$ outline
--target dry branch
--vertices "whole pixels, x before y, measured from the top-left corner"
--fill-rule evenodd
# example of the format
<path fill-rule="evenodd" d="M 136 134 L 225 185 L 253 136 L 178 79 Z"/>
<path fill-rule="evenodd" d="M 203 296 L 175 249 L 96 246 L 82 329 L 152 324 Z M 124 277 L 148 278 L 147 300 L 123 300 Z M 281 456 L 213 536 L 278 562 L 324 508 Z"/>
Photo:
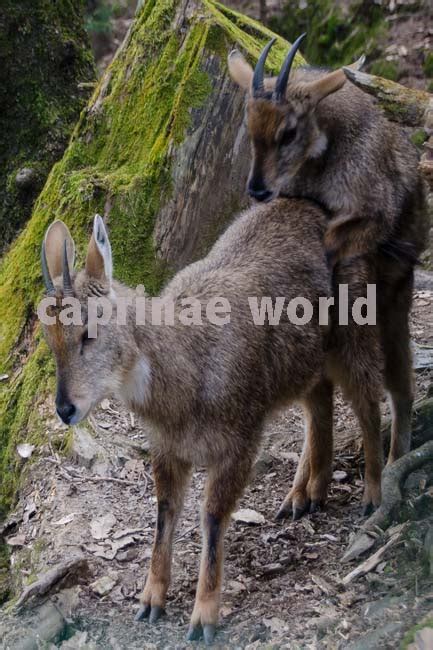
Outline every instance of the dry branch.
<path fill-rule="evenodd" d="M 386 544 L 380 548 L 372 555 L 343 578 L 342 582 L 345 586 L 357 578 L 368 573 L 376 568 L 388 548 L 396 543 L 401 536 L 400 531 L 392 536 Z"/>
<path fill-rule="evenodd" d="M 354 559 L 371 546 L 371 535 L 377 533 L 377 529 L 386 530 L 397 515 L 402 499 L 402 487 L 408 475 L 421 467 L 426 463 L 433 461 L 433 439 L 420 447 L 410 452 L 385 469 L 382 476 L 382 502 L 379 508 L 365 523 L 344 555 L 341 561 L 349 561 Z"/>
<path fill-rule="evenodd" d="M 46 594 L 57 584 L 69 575 L 85 572 L 88 568 L 87 559 L 83 556 L 77 556 L 56 566 L 44 574 L 35 582 L 25 588 L 15 605 L 15 608 L 18 609 L 22 607 L 24 603 L 35 596 L 42 596 Z"/>
<path fill-rule="evenodd" d="M 428 114 L 433 112 L 433 96 L 425 91 L 411 89 L 389 80 L 345 67 L 344 71 L 349 80 L 364 91 L 374 96 L 378 99 L 380 105 L 385 111 L 390 119 L 409 126 L 424 126 L 428 118 Z"/>

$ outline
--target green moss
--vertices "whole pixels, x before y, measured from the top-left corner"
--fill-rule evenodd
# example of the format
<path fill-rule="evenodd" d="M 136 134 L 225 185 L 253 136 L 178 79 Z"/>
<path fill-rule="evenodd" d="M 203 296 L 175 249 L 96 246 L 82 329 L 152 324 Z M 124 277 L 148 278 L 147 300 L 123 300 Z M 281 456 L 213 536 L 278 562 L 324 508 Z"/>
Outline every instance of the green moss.
<path fill-rule="evenodd" d="M 0 542 L 0 606 L 8 599 L 10 592 L 9 569 L 9 551 L 7 545 Z"/>
<path fill-rule="evenodd" d="M 0 510 L 10 506 L 18 484 L 20 463 L 15 450 L 17 442 L 24 439 L 40 441 L 44 433 L 43 419 L 40 414 L 40 406 L 53 382 L 53 363 L 39 332 L 34 311 L 42 292 L 39 252 L 44 233 L 52 219 L 61 218 L 69 225 L 82 257 L 95 212 L 104 213 L 107 205 L 116 276 L 131 285 L 144 284 L 149 293 L 156 293 L 172 271 L 158 260 L 154 250 L 153 233 L 155 218 L 164 204 L 170 199 L 172 190 L 172 149 L 183 142 L 191 127 L 191 115 L 205 102 L 211 91 L 211 81 L 201 67 L 205 51 L 218 56 L 224 66 L 227 53 L 236 44 L 254 61 L 272 33 L 257 23 L 210 0 L 204 0 L 196 14 L 186 19 L 181 30 L 172 30 L 172 24 L 180 0 L 147 0 L 134 23 L 129 43 L 115 59 L 96 89 L 87 111 L 83 112 L 62 160 L 53 167 L 45 186 L 35 205 L 31 219 L 0 264 L 0 371 L 10 374 L 10 381 L 0 383 Z M 278 70 L 288 45 L 280 37 L 270 57 L 270 70 Z"/>
<path fill-rule="evenodd" d="M 412 628 L 406 633 L 401 642 L 401 646 L 402 650 L 405 650 L 409 645 L 415 641 L 415 636 L 417 632 L 425 628 L 433 628 L 433 617 L 429 617 Z"/>
<path fill-rule="evenodd" d="M 88 82 L 94 78 L 94 67 L 84 26 L 82 11 L 82 0 L 24 0 L 20 2 L 13 0 L 2 0 L 2 10 L 0 14 L 0 101 L 1 108 L 0 115 L 0 252 L 12 239 L 15 233 L 29 218 L 33 204 L 43 185 L 54 162 L 60 158 L 67 144 L 70 134 L 89 95 L 89 89 L 79 87 L 80 82 Z M 32 170 L 33 176 L 25 186 L 18 186 L 15 180 L 18 172 L 24 168 Z"/>
<path fill-rule="evenodd" d="M 399 77 L 399 73 L 398 66 L 395 62 L 384 59 L 379 59 L 371 64 L 370 69 L 370 73 L 374 75 L 382 77 L 388 79 L 392 81 L 397 81 Z"/>
<path fill-rule="evenodd" d="M 411 136 L 411 140 L 416 147 L 421 148 L 424 143 L 428 138 L 428 135 L 424 129 L 422 129 L 415 131 Z"/>
<path fill-rule="evenodd" d="M 433 52 L 428 52 L 425 57 L 425 62 L 424 60 L 423 68 L 424 74 L 428 77 L 433 77 Z"/>

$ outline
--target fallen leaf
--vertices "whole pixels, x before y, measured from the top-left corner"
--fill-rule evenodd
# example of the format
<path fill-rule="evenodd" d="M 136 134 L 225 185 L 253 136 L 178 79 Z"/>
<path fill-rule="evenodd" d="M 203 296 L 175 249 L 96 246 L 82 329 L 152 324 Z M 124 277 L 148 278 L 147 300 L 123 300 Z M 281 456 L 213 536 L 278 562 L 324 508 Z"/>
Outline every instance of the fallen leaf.
<path fill-rule="evenodd" d="M 280 458 L 287 460 L 294 461 L 292 462 L 296 463 L 299 461 L 300 457 L 298 453 L 294 452 L 287 452 L 281 451 L 279 454 Z"/>
<path fill-rule="evenodd" d="M 94 539 L 103 539 L 107 538 L 110 532 L 117 521 L 115 517 L 112 513 L 109 513 L 93 520 L 90 525 L 91 534 Z"/>
<path fill-rule="evenodd" d="M 265 523 L 265 519 L 263 515 L 254 510 L 246 508 L 239 510 L 231 515 L 234 521 L 244 523 L 258 525 Z"/>
<path fill-rule="evenodd" d="M 74 517 L 75 517 L 75 513 L 70 513 L 72 514 L 67 515 L 55 522 L 53 522 L 53 525 L 56 526 L 60 526 L 65 525 L 73 521 Z"/>
<path fill-rule="evenodd" d="M 339 541 L 339 539 L 333 535 L 326 533 L 321 535 L 320 536 L 320 537 L 326 539 L 330 541 L 337 542 Z"/>
<path fill-rule="evenodd" d="M 17 452 L 21 458 L 30 458 L 35 448 L 35 446 L 27 443 L 24 443 L 17 445 Z"/>
<path fill-rule="evenodd" d="M 277 617 L 273 617 L 269 619 L 263 619 L 263 624 L 273 633 L 281 634 L 285 632 L 288 628 L 287 623 Z"/>
<path fill-rule="evenodd" d="M 112 550 L 116 552 L 120 550 L 135 543 L 135 541 L 134 537 L 130 536 L 122 538 L 121 539 L 117 541 L 111 542 L 112 548 Z"/>
<path fill-rule="evenodd" d="M 16 535 L 18 536 L 11 537 L 6 540 L 6 543 L 10 546 L 24 546 L 25 544 L 25 536 L 23 535 Z"/>
<path fill-rule="evenodd" d="M 131 529 L 126 529 L 118 531 L 115 532 L 112 536 L 113 539 L 116 540 L 126 536 L 142 534 L 144 532 L 144 528 L 129 528 Z"/>
<path fill-rule="evenodd" d="M 108 399 L 103 399 L 100 405 L 102 409 L 107 410 L 110 408 L 110 403 Z"/>

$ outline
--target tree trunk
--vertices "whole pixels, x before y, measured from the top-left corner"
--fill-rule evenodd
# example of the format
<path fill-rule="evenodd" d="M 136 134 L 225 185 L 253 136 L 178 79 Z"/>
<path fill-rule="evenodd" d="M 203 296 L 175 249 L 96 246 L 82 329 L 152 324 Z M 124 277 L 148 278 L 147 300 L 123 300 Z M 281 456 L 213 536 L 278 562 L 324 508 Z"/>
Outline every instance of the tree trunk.
<path fill-rule="evenodd" d="M 44 232 L 53 219 L 60 218 L 67 223 L 82 251 L 95 212 L 104 213 L 108 218 L 116 276 L 131 285 L 143 284 L 152 294 L 159 290 L 163 281 L 175 271 L 204 254 L 236 211 L 245 204 L 245 185 L 248 166 L 248 141 L 243 123 L 244 95 L 229 79 L 226 63 L 227 53 L 236 45 L 254 62 L 271 35 L 269 30 L 211 0 L 147 0 L 140 9 L 127 37 L 82 116 L 63 159 L 55 166 L 35 206 L 32 218 L 4 260 L 0 270 L 0 373 L 8 376 L 0 385 L 0 508 L 11 504 L 17 483 L 19 460 L 15 451 L 18 441 L 41 442 L 47 430 L 47 417 L 53 416 L 53 407 L 43 404 L 53 387 L 53 363 L 41 336 L 34 312 L 42 291 L 39 251 Z M 268 58 L 272 70 L 277 71 L 289 46 L 280 37 Z"/>
<path fill-rule="evenodd" d="M 94 67 L 82 14 L 82 0 L 58 0 L 54 2 L 47 0 L 2 0 L 0 11 L 0 248 L 0 254 L 29 217 L 35 199 L 42 188 L 54 162 L 60 158 L 89 93 L 86 83 L 94 80 Z"/>

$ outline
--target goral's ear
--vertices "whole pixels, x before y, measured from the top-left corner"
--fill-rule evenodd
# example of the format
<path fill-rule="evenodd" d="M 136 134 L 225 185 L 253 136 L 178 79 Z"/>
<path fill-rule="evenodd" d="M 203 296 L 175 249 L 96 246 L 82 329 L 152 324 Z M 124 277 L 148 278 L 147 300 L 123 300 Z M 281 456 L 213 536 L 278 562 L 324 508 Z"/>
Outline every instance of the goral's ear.
<path fill-rule="evenodd" d="M 344 71 L 341 69 L 330 73 L 315 81 L 309 82 L 302 85 L 303 90 L 305 90 L 306 94 L 310 96 L 311 104 L 315 105 L 329 95 L 339 90 L 346 82 L 346 77 Z"/>
<path fill-rule="evenodd" d="M 66 243 L 66 248 L 69 270 L 73 270 L 75 258 L 75 245 L 68 228 L 61 220 L 57 220 L 49 226 L 46 232 L 43 245 L 49 273 L 50 277 L 53 279 L 63 274 L 63 257 Z"/>
<path fill-rule="evenodd" d="M 310 93 L 312 103 L 316 104 L 329 95 L 339 90 L 344 84 L 347 78 L 344 71 L 347 67 L 350 70 L 360 70 L 365 62 L 365 55 L 362 55 L 357 61 L 345 68 L 340 69 L 330 73 L 321 78 L 316 81 L 311 82 L 304 85 L 306 91 Z"/>
<path fill-rule="evenodd" d="M 229 72 L 234 82 L 236 83 L 245 90 L 250 91 L 253 77 L 253 69 L 247 62 L 241 53 L 237 50 L 233 50 L 228 56 L 228 64 Z"/>
<path fill-rule="evenodd" d="M 101 215 L 95 215 L 93 229 L 93 233 L 88 246 L 85 269 L 88 275 L 101 281 L 107 281 L 111 284 L 112 274 L 112 256 L 111 247 L 106 229 Z"/>

